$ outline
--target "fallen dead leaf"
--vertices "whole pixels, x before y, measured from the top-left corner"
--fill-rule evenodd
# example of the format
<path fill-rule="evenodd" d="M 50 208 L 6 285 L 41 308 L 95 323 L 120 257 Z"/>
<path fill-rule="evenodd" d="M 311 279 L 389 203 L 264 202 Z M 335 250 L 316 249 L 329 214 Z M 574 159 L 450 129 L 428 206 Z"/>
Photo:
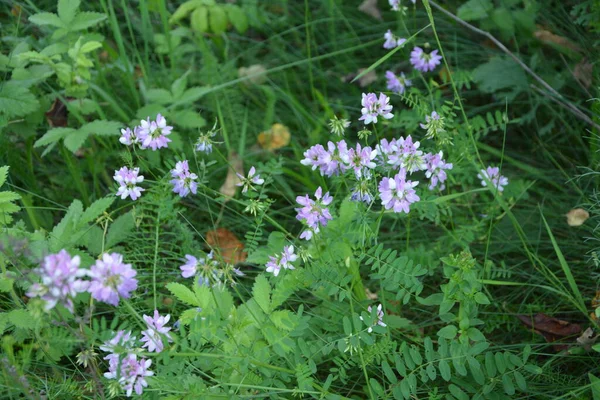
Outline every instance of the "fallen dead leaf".
<path fill-rule="evenodd" d="M 376 70 L 372 70 L 367 73 L 358 79 L 358 83 L 361 88 L 365 87 L 376 81 L 378 77 L 375 71 Z M 354 78 L 362 73 L 366 68 L 361 68 L 355 73 L 351 73 L 346 75 L 342 77 L 342 82 L 351 82 Z"/>
<path fill-rule="evenodd" d="M 247 259 L 247 253 L 243 251 L 244 246 L 236 236 L 234 233 L 224 228 L 218 228 L 215 230 L 211 230 L 206 233 L 206 240 L 208 245 L 215 250 L 221 257 L 223 261 L 234 265 L 238 263 L 243 262 Z"/>
<path fill-rule="evenodd" d="M 266 75 L 266 68 L 262 65 L 257 64 L 247 67 L 240 67 L 238 70 L 238 76 L 241 78 L 249 77 L 248 80 L 244 81 L 245 84 L 254 84 L 259 85 L 265 82 L 267 78 Z"/>
<path fill-rule="evenodd" d="M 552 343 L 562 339 L 576 336 L 581 334 L 582 329 L 580 325 L 557 319 L 546 315 L 542 313 L 537 313 L 533 318 L 529 315 L 517 315 L 520 321 L 526 326 L 532 329 L 537 333 L 543 336 L 547 342 Z M 568 348 L 568 344 L 556 344 L 553 346 L 556 351 L 561 351 Z"/>
<path fill-rule="evenodd" d="M 589 213 L 585 210 L 581 208 L 571 209 L 566 215 L 568 225 L 571 226 L 581 226 L 589 217 Z"/>
<path fill-rule="evenodd" d="M 534 32 L 534 36 L 541 41 L 548 44 L 553 44 L 564 47 L 577 52 L 581 52 L 582 48 L 568 39 L 564 37 L 555 34 L 548 30 L 540 29 Z"/>
<path fill-rule="evenodd" d="M 582 334 L 581 336 L 577 338 L 577 343 L 579 343 L 586 351 L 590 351 L 592 347 L 596 342 L 598 338 L 598 334 L 594 336 L 594 332 L 592 328 L 587 328 Z"/>
<path fill-rule="evenodd" d="M 371 300 L 377 300 L 378 298 L 378 294 L 376 293 L 371 292 L 368 288 L 365 288 L 366 297 Z"/>
<path fill-rule="evenodd" d="M 574 76 L 586 89 L 590 87 L 592 83 L 593 71 L 593 64 L 589 62 L 585 57 L 575 66 L 573 73 Z"/>
<path fill-rule="evenodd" d="M 264 149 L 271 151 L 287 146 L 290 142 L 291 138 L 291 134 L 288 128 L 284 124 L 276 123 L 267 131 L 259 133 L 257 140 L 260 146 Z"/>
<path fill-rule="evenodd" d="M 225 181 L 221 187 L 219 191 L 222 194 L 226 197 L 225 201 L 229 201 L 229 198 L 235 196 L 238 186 L 235 185 L 241 181 L 237 174 L 244 175 L 243 165 L 243 161 L 239 157 L 237 153 L 233 152 L 228 156 L 229 169 Z"/>
<path fill-rule="evenodd" d="M 52 104 L 50 108 L 45 114 L 48 124 L 52 127 L 66 127 L 68 119 L 68 110 L 66 105 L 57 97 Z"/>
<path fill-rule="evenodd" d="M 381 21 L 383 20 L 381 12 L 378 7 L 377 4 L 377 0 L 364 0 L 360 5 L 358 8 L 360 11 L 376 19 Z"/>

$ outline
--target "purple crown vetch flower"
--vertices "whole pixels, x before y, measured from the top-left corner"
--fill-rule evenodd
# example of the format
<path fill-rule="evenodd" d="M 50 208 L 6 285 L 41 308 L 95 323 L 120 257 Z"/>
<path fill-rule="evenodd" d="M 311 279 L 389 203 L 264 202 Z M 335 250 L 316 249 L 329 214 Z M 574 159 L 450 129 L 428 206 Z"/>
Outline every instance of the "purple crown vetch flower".
<path fill-rule="evenodd" d="M 480 170 L 480 172 L 477 176 L 481 181 L 482 186 L 487 187 L 488 183 L 486 179 L 492 182 L 493 186 L 501 192 L 504 190 L 504 186 L 508 185 L 508 179 L 504 176 L 500 175 L 500 171 L 498 167 L 493 167 L 489 166 L 484 170 Z"/>
<path fill-rule="evenodd" d="M 344 171 L 348 168 L 349 158 L 349 152 L 347 144 L 343 139 L 336 143 L 329 141 L 326 150 L 322 145 L 318 144 L 313 146 L 303 153 L 305 158 L 301 160 L 301 164 L 312 167 L 313 170 L 319 168 L 321 175 L 328 176 L 336 175 Z"/>
<path fill-rule="evenodd" d="M 90 269 L 89 275 L 92 279 L 89 287 L 89 291 L 94 299 L 116 306 L 118 305 L 120 298 L 130 298 L 131 292 L 136 289 L 138 283 L 135 277 L 137 273 L 130 264 L 123 263 L 123 256 L 117 253 L 105 253 Z"/>
<path fill-rule="evenodd" d="M 141 196 L 141 192 L 146 190 L 136 185 L 144 181 L 144 176 L 139 175 L 139 168 L 130 169 L 126 167 L 123 167 L 118 170 L 115 170 L 115 174 L 113 178 L 120 186 L 116 195 L 121 197 L 121 199 L 125 199 L 129 197 L 133 200 L 137 199 Z"/>
<path fill-rule="evenodd" d="M 377 320 L 376 324 L 380 326 L 385 327 L 387 326 L 383 321 L 384 314 L 382 308 L 382 304 L 379 304 L 376 310 Z M 373 331 L 372 327 L 368 327 L 367 331 L 370 333 Z M 372 311 L 372 306 L 368 306 L 368 312 L 371 313 Z M 360 319 L 363 320 L 362 316 L 360 316 Z"/>
<path fill-rule="evenodd" d="M 295 269 L 292 263 L 296 261 L 298 257 L 294 252 L 294 248 L 291 244 L 290 246 L 285 246 L 283 251 L 280 255 L 276 256 L 269 256 L 269 261 L 266 265 L 266 271 L 274 274 L 274 276 L 278 276 L 282 268 L 291 270 Z"/>
<path fill-rule="evenodd" d="M 213 285 L 219 285 L 221 282 L 221 274 L 217 267 L 217 262 L 213 260 L 213 253 L 212 251 L 204 258 L 197 258 L 191 255 L 185 255 L 186 261 L 184 265 L 180 266 L 182 277 L 187 278 L 198 275 L 198 284 L 201 286 L 205 286 L 209 287 Z"/>
<path fill-rule="evenodd" d="M 254 185 L 258 186 L 264 184 L 265 180 L 260 177 L 260 174 L 256 174 L 256 169 L 253 165 L 249 170 L 247 178 L 241 174 L 237 173 L 236 174 L 241 181 L 235 185 L 238 186 L 243 186 L 242 193 L 246 193 L 250 189 L 255 190 Z"/>
<path fill-rule="evenodd" d="M 186 197 L 190 192 L 196 195 L 197 191 L 197 182 L 198 176 L 194 173 L 190 172 L 188 162 L 187 160 L 182 160 L 184 161 L 177 162 L 175 168 L 172 170 L 170 172 L 173 178 L 170 182 L 173 186 L 173 192 L 178 194 L 182 197 Z"/>
<path fill-rule="evenodd" d="M 441 63 L 442 57 L 438 53 L 438 49 L 434 50 L 430 53 L 426 53 L 423 49 L 419 47 L 415 47 L 411 53 L 410 61 L 414 68 L 422 72 L 432 71 Z"/>
<path fill-rule="evenodd" d="M 76 294 L 87 290 L 89 283 L 83 280 L 77 279 L 87 275 L 87 271 L 79 268 L 80 264 L 80 256 L 71 257 L 67 251 L 63 249 L 59 253 L 46 256 L 40 266 L 34 270 L 41 277 L 41 283 L 36 283 L 32 285 L 27 293 L 27 297 L 39 297 L 46 302 L 44 308 L 48 311 L 53 309 L 59 302 L 73 313 L 73 304 L 72 299 Z"/>
<path fill-rule="evenodd" d="M 319 233 L 319 226 L 326 226 L 327 222 L 332 219 L 329 209 L 325 207 L 331 203 L 334 198 L 327 192 L 323 197 L 321 186 L 315 191 L 315 200 L 310 199 L 308 195 L 302 196 L 297 196 L 296 201 L 303 207 L 295 209 L 298 213 L 296 218 L 301 221 L 305 222 L 308 227 L 300 236 L 301 239 L 310 240 L 314 233 Z"/>
<path fill-rule="evenodd" d="M 120 142 L 128 146 L 136 144 L 140 144 L 139 132 L 140 128 L 139 126 L 136 126 L 133 131 L 129 128 L 121 129 L 121 133 L 122 135 L 119 139 Z"/>
<path fill-rule="evenodd" d="M 430 179 L 429 190 L 433 190 L 438 184 L 440 190 L 444 190 L 445 186 L 444 182 L 446 181 L 447 177 L 445 170 L 450 170 L 454 167 L 452 163 L 446 163 L 443 159 L 443 152 L 441 151 L 437 154 L 427 154 L 424 156 L 426 168 L 425 176 Z"/>
<path fill-rule="evenodd" d="M 164 336 L 169 342 L 173 342 L 169 332 L 171 328 L 165 326 L 170 319 L 170 315 L 160 316 L 157 310 L 155 309 L 153 317 L 142 315 L 147 325 L 148 329 L 142 331 L 142 336 L 141 341 L 144 342 L 141 348 L 147 348 L 149 352 L 154 352 L 159 353 L 165 348 L 161 337 Z"/>
<path fill-rule="evenodd" d="M 108 379 L 117 379 L 122 389 L 126 391 L 127 397 L 131 397 L 133 391 L 140 396 L 143 392 L 143 388 L 149 386 L 145 378 L 155 374 L 151 371 L 147 371 L 153 361 L 142 358 L 138 362 L 137 355 L 130 353 L 112 366 L 115 368 L 109 368 L 109 371 L 103 375 Z"/>
<path fill-rule="evenodd" d="M 384 35 L 385 43 L 384 41 L 383 48 L 387 49 L 391 49 L 402 46 L 406 41 L 407 40 L 403 38 L 399 38 L 392 33 L 389 29 Z"/>
<path fill-rule="evenodd" d="M 420 200 L 419 196 L 415 192 L 414 188 L 420 182 L 406 181 L 406 171 L 403 167 L 393 178 L 383 178 L 380 183 L 379 188 L 380 197 L 382 201 L 382 204 L 386 210 L 393 209 L 393 211 L 398 213 L 401 212 L 409 213 L 411 204 Z"/>
<path fill-rule="evenodd" d="M 361 179 L 364 175 L 368 175 L 370 169 L 374 169 L 376 167 L 376 163 L 373 161 L 377 155 L 377 151 L 367 146 L 363 148 L 361 147 L 360 143 L 357 143 L 356 149 L 350 149 L 348 152 L 348 162 L 349 166 L 354 172 L 357 179 Z"/>
<path fill-rule="evenodd" d="M 395 93 L 399 94 L 403 94 L 406 88 L 412 85 L 411 80 L 406 79 L 405 75 L 402 71 L 399 76 L 395 75 L 392 71 L 386 71 L 385 75 L 387 80 L 387 89 Z"/>
<path fill-rule="evenodd" d="M 375 93 L 371 93 L 367 94 L 363 93 L 361 103 L 363 107 L 361 110 L 362 115 L 359 119 L 366 125 L 370 123 L 377 123 L 377 118 L 380 116 L 386 119 L 394 118 L 391 112 L 393 107 L 389 104 L 390 98 L 381 92 L 378 99 Z"/>
<path fill-rule="evenodd" d="M 161 114 L 158 114 L 155 121 L 150 121 L 149 117 L 145 120 L 141 120 L 138 136 L 140 140 L 142 149 L 150 148 L 154 151 L 160 148 L 167 148 L 170 141 L 172 140 L 166 137 L 171 134 L 173 127 L 167 125 L 166 120 Z"/>

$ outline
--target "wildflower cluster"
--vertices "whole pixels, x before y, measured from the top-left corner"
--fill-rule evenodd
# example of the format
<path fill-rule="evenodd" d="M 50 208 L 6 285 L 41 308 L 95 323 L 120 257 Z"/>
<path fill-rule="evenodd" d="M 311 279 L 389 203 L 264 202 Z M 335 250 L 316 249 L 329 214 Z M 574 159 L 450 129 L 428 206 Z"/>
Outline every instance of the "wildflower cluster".
<path fill-rule="evenodd" d="M 481 181 L 481 186 L 487 187 L 489 182 L 491 182 L 494 188 L 498 189 L 501 193 L 506 185 L 508 185 L 508 179 L 504 176 L 500 175 L 500 171 L 499 167 L 493 167 L 489 166 L 485 169 L 482 169 L 477 176 Z"/>
<path fill-rule="evenodd" d="M 282 253 L 276 256 L 269 256 L 269 260 L 266 265 L 266 271 L 273 274 L 274 276 L 278 276 L 282 268 L 291 270 L 295 269 L 292 263 L 296 261 L 298 257 L 294 252 L 294 247 L 290 245 L 291 246 L 285 246 Z"/>
<path fill-rule="evenodd" d="M 116 306 L 121 298 L 127 299 L 137 287 L 136 272 L 131 265 L 123 263 L 123 256 L 117 253 L 105 254 L 88 270 L 80 267 L 80 256 L 71 257 L 67 251 L 63 249 L 59 253 L 46 256 L 42 264 L 35 272 L 39 275 L 41 282 L 32 285 L 27 293 L 28 297 L 40 297 L 45 303 L 44 309 L 48 311 L 52 309 L 58 304 L 63 305 L 73 313 L 73 299 L 77 293 L 89 292 L 94 299 Z M 90 278 L 88 281 L 80 278 Z"/>
<path fill-rule="evenodd" d="M 166 326 L 170 319 L 170 315 L 161 316 L 156 309 L 153 316 L 142 315 L 147 329 L 142 331 L 142 347 L 137 347 L 137 342 L 131 331 L 120 330 L 114 334 L 113 338 L 101 345 L 100 350 L 110 353 L 103 358 L 109 362 L 108 372 L 104 373 L 105 378 L 116 381 L 121 389 L 125 391 L 128 398 L 134 391 L 138 395 L 143 394 L 143 388 L 149 386 L 145 378 L 155 374 L 147 369 L 151 366 L 152 360 L 137 357 L 144 351 L 160 353 L 164 350 L 164 341 L 173 342 L 169 332 L 171 328 Z"/>
<path fill-rule="evenodd" d="M 303 207 L 296 208 L 297 214 L 296 218 L 304 223 L 307 228 L 301 233 L 300 238 L 303 239 L 310 240 L 314 234 L 319 233 L 319 226 L 326 226 L 328 222 L 332 217 L 327 207 L 333 200 L 328 191 L 323 197 L 321 186 L 315 191 L 315 200 L 311 199 L 308 195 L 302 196 L 297 196 L 296 201 Z"/>
<path fill-rule="evenodd" d="M 196 195 L 197 191 L 197 182 L 198 176 L 194 173 L 190 172 L 188 162 L 187 160 L 182 160 L 184 161 L 177 162 L 175 168 L 170 171 L 171 175 L 173 179 L 169 182 L 173 185 L 173 192 L 179 194 L 180 197 L 186 197 L 190 192 Z"/>
<path fill-rule="evenodd" d="M 171 134 L 173 127 L 167 125 L 166 119 L 160 114 L 158 114 L 155 121 L 151 121 L 149 117 L 145 120 L 141 120 L 139 126 L 134 127 L 133 131 L 128 127 L 121 130 L 122 135 L 119 142 L 128 146 L 137 145 L 142 149 L 150 148 L 154 151 L 161 148 L 168 148 L 168 143 L 172 141 L 167 136 Z"/>
<path fill-rule="evenodd" d="M 238 269 L 229 264 L 222 265 L 214 259 L 214 255 L 212 251 L 205 256 L 198 258 L 189 254 L 185 255 L 186 262 L 180 268 L 182 277 L 186 278 L 197 277 L 198 285 L 207 287 L 222 286 L 227 280 L 234 285 L 233 276 L 244 276 L 245 274 Z"/>

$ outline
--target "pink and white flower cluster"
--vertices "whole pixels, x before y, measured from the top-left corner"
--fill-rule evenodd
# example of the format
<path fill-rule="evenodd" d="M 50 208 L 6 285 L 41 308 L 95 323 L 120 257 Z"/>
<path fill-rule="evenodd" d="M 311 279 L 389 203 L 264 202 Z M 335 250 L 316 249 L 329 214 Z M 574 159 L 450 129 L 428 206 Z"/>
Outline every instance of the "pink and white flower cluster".
<path fill-rule="evenodd" d="M 282 253 L 276 256 L 269 256 L 269 260 L 266 264 L 266 271 L 273 274 L 274 276 L 278 276 L 282 268 L 291 270 L 295 269 L 292 263 L 296 261 L 298 257 L 294 252 L 294 247 L 291 245 L 288 246 L 285 246 Z"/>
<path fill-rule="evenodd" d="M 117 253 L 105 254 L 88 270 L 80 267 L 80 256 L 71 257 L 67 251 L 63 249 L 59 253 L 46 256 L 40 267 L 34 270 L 40 278 L 40 283 L 34 283 L 27 293 L 28 297 L 40 297 L 45 303 L 45 308 L 48 312 L 58 304 L 63 305 L 73 313 L 73 299 L 78 293 L 89 292 L 94 299 L 116 306 L 121 298 L 127 299 L 137 287 L 136 272 L 131 265 L 123 263 L 123 256 Z"/>
<path fill-rule="evenodd" d="M 121 130 L 121 135 L 120 142 L 128 146 L 133 145 L 137 145 L 142 149 L 150 148 L 154 151 L 161 148 L 168 148 L 168 143 L 172 141 L 167 136 L 171 134 L 173 127 L 167 125 L 166 119 L 160 114 L 158 114 L 155 121 L 151 121 L 150 117 L 140 121 L 140 125 L 135 127 L 132 131 L 129 127 Z"/>
<path fill-rule="evenodd" d="M 149 386 L 145 378 L 155 374 L 147 369 L 151 366 L 152 361 L 143 357 L 138 359 L 138 354 L 142 352 L 144 348 L 149 352 L 161 353 L 164 349 L 164 341 L 173 342 L 169 332 L 171 328 L 166 326 L 170 319 L 170 315 L 161 316 L 156 309 L 153 316 L 142 315 L 147 329 L 142 331 L 142 347 L 137 347 L 136 337 L 133 337 L 131 331 L 120 330 L 109 340 L 99 347 L 102 351 L 110 353 L 103 359 L 108 361 L 109 365 L 108 371 L 104 374 L 104 378 L 116 380 L 129 398 L 134 392 L 138 395 L 143 394 L 143 388 Z"/>

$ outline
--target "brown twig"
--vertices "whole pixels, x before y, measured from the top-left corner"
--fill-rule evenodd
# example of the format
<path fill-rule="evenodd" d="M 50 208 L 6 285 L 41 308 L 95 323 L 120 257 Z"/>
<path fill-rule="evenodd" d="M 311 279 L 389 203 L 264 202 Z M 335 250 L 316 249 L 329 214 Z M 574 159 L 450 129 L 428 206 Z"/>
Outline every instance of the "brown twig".
<path fill-rule="evenodd" d="M 454 14 L 448 11 L 433 1 L 429 0 L 429 3 L 435 8 L 461 25 L 478 34 L 484 36 L 494 43 L 498 48 L 508 55 L 528 74 L 547 90 L 547 92 L 539 91 L 548 96 L 554 101 L 558 103 L 569 111 L 574 115 L 588 124 L 600 131 L 600 125 L 595 122 L 583 112 L 573 104 L 567 100 L 558 92 L 532 70 L 496 38 L 488 32 L 482 30 L 474 26 L 463 20 Z"/>

